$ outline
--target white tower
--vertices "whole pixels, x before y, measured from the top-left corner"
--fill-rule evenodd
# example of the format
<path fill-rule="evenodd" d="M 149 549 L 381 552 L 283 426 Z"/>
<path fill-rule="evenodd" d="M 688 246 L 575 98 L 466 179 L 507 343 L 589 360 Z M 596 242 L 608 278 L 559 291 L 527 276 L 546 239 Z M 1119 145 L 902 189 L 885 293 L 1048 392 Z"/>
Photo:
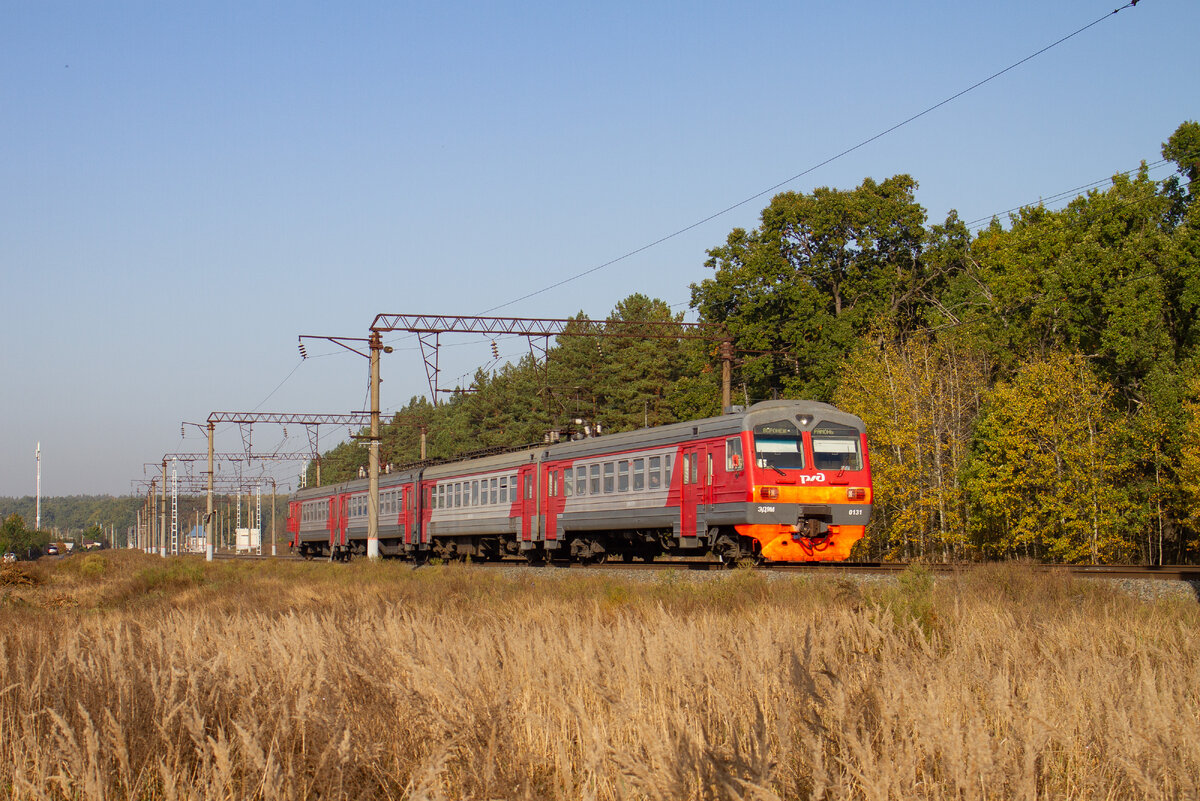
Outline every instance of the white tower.
<path fill-rule="evenodd" d="M 38 441 L 35 454 L 36 462 L 36 492 L 35 531 L 41 531 L 40 518 L 40 441 Z"/>

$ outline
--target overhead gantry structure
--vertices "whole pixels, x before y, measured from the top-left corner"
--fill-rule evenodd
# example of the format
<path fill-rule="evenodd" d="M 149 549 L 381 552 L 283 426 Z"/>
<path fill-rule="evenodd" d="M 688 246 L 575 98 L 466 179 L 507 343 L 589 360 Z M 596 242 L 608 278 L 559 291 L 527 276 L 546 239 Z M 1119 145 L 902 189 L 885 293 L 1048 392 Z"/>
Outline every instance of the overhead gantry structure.
<path fill-rule="evenodd" d="M 433 404 L 437 404 L 439 366 L 438 347 L 440 335 L 448 333 L 467 333 L 520 335 L 528 338 L 532 349 L 534 338 L 542 338 L 542 357 L 548 356 L 550 337 L 575 336 L 610 338 L 681 339 L 701 340 L 719 343 L 719 355 L 722 361 L 722 409 L 730 409 L 731 389 L 732 340 L 722 327 L 714 324 L 665 321 L 590 320 L 586 319 L 473 317 L 433 315 L 379 314 L 373 320 L 368 338 L 315 335 L 299 335 L 298 340 L 301 357 L 307 359 L 305 339 L 316 339 L 328 341 L 368 359 L 370 367 L 370 421 L 368 475 L 368 558 L 379 558 L 378 524 L 379 506 L 380 401 L 380 354 L 392 352 L 392 347 L 384 345 L 382 335 L 393 331 L 417 334 L 429 383 Z M 367 353 L 360 350 L 361 345 L 347 343 L 366 343 Z"/>

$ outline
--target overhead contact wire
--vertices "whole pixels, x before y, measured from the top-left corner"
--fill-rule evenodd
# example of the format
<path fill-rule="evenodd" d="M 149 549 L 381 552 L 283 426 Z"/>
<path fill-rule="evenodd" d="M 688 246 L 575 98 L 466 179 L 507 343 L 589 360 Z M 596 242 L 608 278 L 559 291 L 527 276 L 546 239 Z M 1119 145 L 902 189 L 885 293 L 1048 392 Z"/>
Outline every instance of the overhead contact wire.
<path fill-rule="evenodd" d="M 1131 1 L 1016 62 L 910 117 L 778 183 L 676 231 L 601 264 L 513 300 L 484 310 L 481 314 L 486 314 L 529 299 L 567 284 L 611 266 L 688 232 L 768 194 L 813 172 L 899 129 L 944 106 L 1088 30 L 1123 10 L 1136 6 L 1139 0 Z"/>

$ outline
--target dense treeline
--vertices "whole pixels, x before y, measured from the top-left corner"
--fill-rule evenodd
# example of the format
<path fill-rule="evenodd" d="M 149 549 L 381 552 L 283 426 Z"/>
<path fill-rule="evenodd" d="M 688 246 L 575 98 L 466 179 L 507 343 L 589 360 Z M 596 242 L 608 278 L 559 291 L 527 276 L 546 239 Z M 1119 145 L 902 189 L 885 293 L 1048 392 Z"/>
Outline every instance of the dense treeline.
<path fill-rule="evenodd" d="M 15 545 L 4 550 L 23 552 L 29 547 L 41 548 L 51 541 L 98 541 L 117 547 L 125 547 L 127 532 L 136 526 L 139 511 L 145 505 L 145 496 L 76 495 L 41 498 L 41 531 L 36 530 L 36 500 L 32 495 L 19 498 L 0 497 L 0 519 L 6 527 L 0 538 L 0 548 L 10 539 Z M 179 495 L 177 508 L 180 530 L 187 532 L 202 518 L 207 509 L 207 498 L 203 495 Z M 222 521 L 227 517 L 232 518 L 236 502 L 234 496 L 214 495 L 215 509 Z M 279 495 L 276 502 L 276 521 L 281 531 L 286 513 L 286 496 Z M 264 525 L 270 525 L 270 495 L 263 495 L 261 503 Z M 255 501 L 243 495 L 243 513 L 248 519 Z M 165 503 L 166 515 L 170 514 L 170 497 Z M 160 515 L 160 506 L 155 506 L 155 516 Z"/>
<path fill-rule="evenodd" d="M 829 400 L 864 417 L 869 427 L 877 492 L 876 517 L 858 553 L 863 557 L 968 558 L 1015 556 L 1068 561 L 1188 561 L 1197 555 L 1200 509 L 1200 123 L 1186 122 L 1163 144 L 1163 157 L 1178 167 L 1178 176 L 1155 182 L 1146 168 L 1077 198 L 1060 211 L 1030 206 L 974 235 L 954 212 L 935 225 L 915 199 L 917 180 L 903 174 L 848 190 L 819 188 L 810 194 L 784 192 L 773 198 L 755 230 L 736 229 L 707 255 L 712 276 L 692 285 L 692 306 L 703 320 L 725 325 L 739 354 L 734 377 L 740 402 L 780 396 Z M 414 397 L 384 429 L 383 461 L 416 461 L 421 426 L 429 433 L 429 457 L 446 457 L 482 448 L 531 442 L 575 419 L 598 420 L 613 431 L 718 413 L 716 348 L 693 343 L 560 337 L 544 363 L 530 357 L 492 372 L 478 371 L 471 386 L 437 407 Z M 617 306 L 609 320 L 678 320 L 664 302 L 635 294 Z M 367 458 L 364 447 L 347 443 L 324 456 L 325 482 L 356 474 Z"/>
<path fill-rule="evenodd" d="M 63 538 L 70 539 L 75 535 L 91 530 L 108 530 L 110 526 L 123 534 L 126 528 L 133 526 L 144 499 L 132 496 L 84 495 L 45 497 L 41 499 L 41 527 L 44 532 L 58 532 Z M 6 518 L 14 514 L 19 515 L 31 529 L 35 528 L 37 502 L 34 496 L 0 498 L 0 518 Z"/>

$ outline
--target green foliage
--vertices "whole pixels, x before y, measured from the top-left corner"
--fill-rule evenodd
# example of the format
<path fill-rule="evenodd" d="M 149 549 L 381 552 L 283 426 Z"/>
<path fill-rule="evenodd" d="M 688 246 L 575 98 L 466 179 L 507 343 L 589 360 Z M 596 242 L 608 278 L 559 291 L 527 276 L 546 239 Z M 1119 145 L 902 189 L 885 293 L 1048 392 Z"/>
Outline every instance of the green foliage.
<path fill-rule="evenodd" d="M 788 395 L 829 400 L 836 386 L 840 364 L 863 333 L 882 324 L 904 330 L 921 321 L 931 274 L 921 256 L 927 238 L 924 209 L 915 201 L 916 180 L 901 174 L 880 183 L 867 178 L 856 190 L 844 191 L 822 187 L 810 194 L 780 193 L 762 213 L 760 227 L 750 232 L 736 228 L 722 245 L 709 250 L 708 266 L 716 271 L 713 277 L 692 285 L 692 304 L 706 321 L 724 324 L 744 355 L 740 375 L 753 397 L 767 397 L 774 388 Z"/>
<path fill-rule="evenodd" d="M 36 532 L 26 529 L 25 521 L 19 514 L 13 513 L 5 518 L 3 524 L 0 524 L 0 553 L 14 552 L 23 558 L 32 549 L 36 549 L 44 545 L 44 538 Z"/>
<path fill-rule="evenodd" d="M 1188 192 L 1194 197 L 1197 193 L 1200 176 L 1200 124 L 1192 120 L 1182 123 L 1162 147 L 1163 157 L 1176 163 L 1180 173 L 1188 180 Z"/>

